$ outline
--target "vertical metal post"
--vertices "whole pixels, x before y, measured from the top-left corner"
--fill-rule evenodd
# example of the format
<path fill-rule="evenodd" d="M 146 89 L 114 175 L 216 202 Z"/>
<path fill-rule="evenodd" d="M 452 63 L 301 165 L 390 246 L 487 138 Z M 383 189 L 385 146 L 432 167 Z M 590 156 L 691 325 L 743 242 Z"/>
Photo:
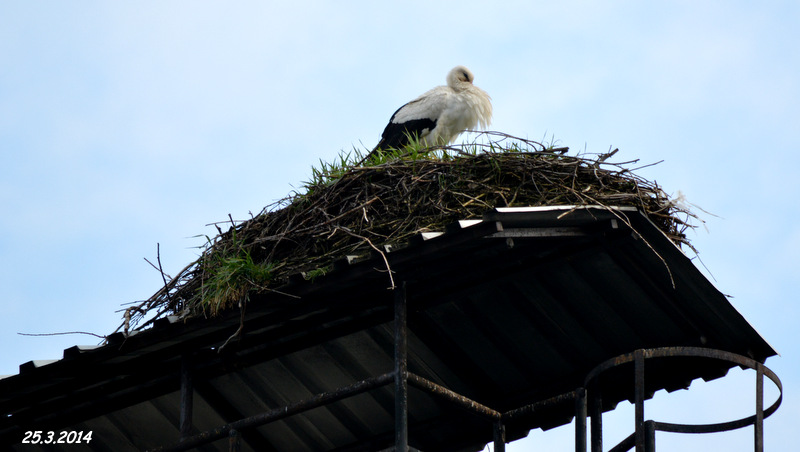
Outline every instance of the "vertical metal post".
<path fill-rule="evenodd" d="M 587 432 L 586 428 L 587 412 L 587 404 L 586 391 L 583 387 L 576 390 L 575 407 L 575 448 L 576 452 L 587 452 Z"/>
<path fill-rule="evenodd" d="M 229 433 L 229 452 L 241 452 L 241 434 L 237 429 L 232 429 Z"/>
<path fill-rule="evenodd" d="M 407 311 L 406 282 L 404 281 L 395 290 L 394 307 L 395 361 L 395 452 L 408 452 L 408 381 L 407 358 Z"/>
<path fill-rule="evenodd" d="M 763 422 L 764 418 L 763 401 L 763 393 L 764 367 L 760 362 L 757 365 L 756 398 L 756 418 L 754 423 L 755 447 L 755 452 L 763 452 L 764 448 L 763 441 Z"/>
<path fill-rule="evenodd" d="M 506 431 L 505 426 L 502 422 L 502 420 L 496 420 L 494 427 L 494 452 L 505 452 L 506 437 L 505 434 Z"/>
<path fill-rule="evenodd" d="M 655 422 L 651 420 L 646 422 L 645 423 L 645 452 L 655 452 Z"/>
<path fill-rule="evenodd" d="M 636 452 L 645 452 L 644 408 L 645 389 L 644 360 L 644 352 L 641 348 L 634 352 L 635 391 L 635 447 Z"/>
<path fill-rule="evenodd" d="M 590 406 L 591 414 L 591 452 L 602 452 L 602 400 L 600 392 L 599 383 L 596 383 L 589 392 L 591 402 Z"/>
<path fill-rule="evenodd" d="M 181 377 L 180 404 L 180 441 L 191 436 L 192 424 L 193 402 L 193 393 L 192 370 L 191 358 L 187 355 L 181 357 L 181 368 L 180 373 Z"/>

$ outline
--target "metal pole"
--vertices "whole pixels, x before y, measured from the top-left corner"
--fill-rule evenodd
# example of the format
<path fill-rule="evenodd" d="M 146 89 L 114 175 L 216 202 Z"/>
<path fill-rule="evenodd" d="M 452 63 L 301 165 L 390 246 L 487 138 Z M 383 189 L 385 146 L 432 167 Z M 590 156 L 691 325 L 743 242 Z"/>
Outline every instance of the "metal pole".
<path fill-rule="evenodd" d="M 636 452 L 645 452 L 644 408 L 645 389 L 644 360 L 644 352 L 641 348 L 634 352 L 635 391 L 635 442 Z"/>
<path fill-rule="evenodd" d="M 595 384 L 590 391 L 591 399 L 590 410 L 591 408 L 591 452 L 602 452 L 602 398 L 600 393 L 599 384 Z"/>
<path fill-rule="evenodd" d="M 650 421 L 645 422 L 645 448 L 646 452 L 655 452 L 655 432 L 656 430 L 654 421 L 650 420 Z"/>
<path fill-rule="evenodd" d="M 181 441 L 187 438 L 191 435 L 192 425 L 193 401 L 193 393 L 192 370 L 191 359 L 187 354 L 181 357 L 181 379 L 180 402 L 180 439 Z"/>
<path fill-rule="evenodd" d="M 395 317 L 394 321 L 395 335 L 395 368 L 394 372 L 395 384 L 395 452 L 408 452 L 408 386 L 407 353 L 407 311 L 406 284 L 404 280 L 399 287 L 395 289 L 394 310 Z"/>
<path fill-rule="evenodd" d="M 233 430 L 242 430 L 259 426 L 276 421 L 351 397 L 391 384 L 395 380 L 393 371 L 384 374 L 354 383 L 331 392 L 317 394 L 307 399 L 270 410 L 266 412 L 232 422 L 217 428 L 204 431 L 186 439 L 182 442 L 168 446 L 163 446 L 149 449 L 150 452 L 177 452 L 184 451 L 225 438 Z"/>
<path fill-rule="evenodd" d="M 232 429 L 229 434 L 229 452 L 241 452 L 241 434 L 238 430 Z"/>
<path fill-rule="evenodd" d="M 763 452 L 764 448 L 763 441 L 763 422 L 764 418 L 763 399 L 763 393 L 764 367 L 760 362 L 757 365 L 756 398 L 756 418 L 754 423 L 755 445 L 755 452 Z"/>
<path fill-rule="evenodd" d="M 587 401 L 585 388 L 580 388 L 576 390 L 575 407 L 575 448 L 576 452 L 587 452 L 587 431 L 586 427 L 587 413 Z"/>
<path fill-rule="evenodd" d="M 492 420 L 499 421 L 503 417 L 502 413 L 468 398 L 464 396 L 433 382 L 411 372 L 407 372 L 407 380 L 409 384 L 429 393 L 438 396 L 458 405 L 462 408 L 475 414 L 491 418 Z"/>
<path fill-rule="evenodd" d="M 497 420 L 494 425 L 494 452 L 505 452 L 505 448 L 506 438 L 505 434 L 506 432 L 505 426 L 502 422 L 502 420 Z"/>

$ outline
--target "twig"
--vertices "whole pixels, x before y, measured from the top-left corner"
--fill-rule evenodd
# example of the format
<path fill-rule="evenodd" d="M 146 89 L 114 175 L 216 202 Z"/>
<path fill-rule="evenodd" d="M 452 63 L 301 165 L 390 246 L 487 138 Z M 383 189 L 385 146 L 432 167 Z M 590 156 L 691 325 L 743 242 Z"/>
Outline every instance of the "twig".
<path fill-rule="evenodd" d="M 240 323 L 238 328 L 217 350 L 218 353 L 221 353 L 223 349 L 227 346 L 230 341 L 240 336 L 244 328 L 245 312 L 245 308 L 246 300 L 239 300 L 240 316 Z"/>
<path fill-rule="evenodd" d="M 346 233 L 352 236 L 360 239 L 364 241 L 372 248 L 380 254 L 384 262 L 387 269 L 390 280 L 391 285 L 389 289 L 393 290 L 397 287 L 394 281 L 393 272 L 391 268 L 385 253 L 373 244 L 369 238 L 361 236 L 352 232 L 346 228 L 340 226 L 336 226 L 336 228 L 341 230 Z"/>
<path fill-rule="evenodd" d="M 47 333 L 22 333 L 18 332 L 17 335 L 28 336 L 51 336 L 64 335 L 81 334 L 94 336 L 101 339 L 106 339 L 106 336 L 88 332 L 75 331 L 73 332 L 69 332 Z"/>
<path fill-rule="evenodd" d="M 165 293 L 169 302 L 172 302 L 170 291 L 167 287 L 168 286 L 167 279 L 167 275 L 164 273 L 160 257 L 160 243 L 157 243 L 157 253 L 158 269 L 161 274 L 163 283 L 164 283 Z"/>

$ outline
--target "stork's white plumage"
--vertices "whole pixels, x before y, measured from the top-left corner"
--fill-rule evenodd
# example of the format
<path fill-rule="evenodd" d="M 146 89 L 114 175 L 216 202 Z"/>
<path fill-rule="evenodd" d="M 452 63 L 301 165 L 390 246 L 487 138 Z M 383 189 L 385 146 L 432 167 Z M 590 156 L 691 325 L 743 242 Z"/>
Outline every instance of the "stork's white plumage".
<path fill-rule="evenodd" d="M 401 148 L 409 143 L 409 137 L 416 138 L 428 146 L 449 144 L 460 134 L 466 130 L 474 129 L 478 124 L 485 129 L 491 123 L 492 113 L 491 97 L 484 91 L 473 85 L 474 77 L 470 70 L 463 66 L 456 66 L 447 74 L 447 86 L 437 86 L 401 107 L 394 113 L 384 131 L 381 140 L 370 155 L 378 149 Z"/>

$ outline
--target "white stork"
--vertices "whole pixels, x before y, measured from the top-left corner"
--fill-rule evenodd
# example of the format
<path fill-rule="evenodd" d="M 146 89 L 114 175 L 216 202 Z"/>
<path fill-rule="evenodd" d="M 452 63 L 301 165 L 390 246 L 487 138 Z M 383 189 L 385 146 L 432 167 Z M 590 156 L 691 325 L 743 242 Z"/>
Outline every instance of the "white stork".
<path fill-rule="evenodd" d="M 490 124 L 492 115 L 491 97 L 484 91 L 473 85 L 474 77 L 470 70 L 463 66 L 456 66 L 447 74 L 447 86 L 437 86 L 399 108 L 392 116 L 382 135 L 380 142 L 365 160 L 379 149 L 401 148 L 409 143 L 409 137 L 418 139 L 427 146 L 450 144 L 463 131 L 475 128 L 478 124 L 485 129 Z"/>

